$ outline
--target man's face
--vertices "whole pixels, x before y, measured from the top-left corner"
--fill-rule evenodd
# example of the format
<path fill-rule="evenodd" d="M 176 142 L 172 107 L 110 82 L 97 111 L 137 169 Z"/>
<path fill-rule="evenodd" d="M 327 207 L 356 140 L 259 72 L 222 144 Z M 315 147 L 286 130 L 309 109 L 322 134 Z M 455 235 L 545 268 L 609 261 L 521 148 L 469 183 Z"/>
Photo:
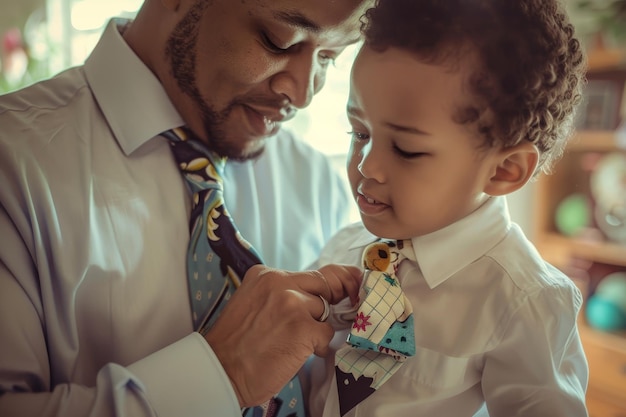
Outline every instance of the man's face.
<path fill-rule="evenodd" d="M 264 140 L 277 132 L 282 122 L 293 117 L 297 109 L 306 107 L 323 85 L 327 68 L 346 46 L 359 40 L 359 19 L 369 4 L 360 0 L 191 0 L 181 2 L 181 7 L 188 7 L 181 14 L 181 18 L 169 37 L 165 50 L 172 83 L 166 86 L 174 104 L 189 126 L 219 154 L 235 159 L 247 159 L 258 155 L 263 149 Z"/>

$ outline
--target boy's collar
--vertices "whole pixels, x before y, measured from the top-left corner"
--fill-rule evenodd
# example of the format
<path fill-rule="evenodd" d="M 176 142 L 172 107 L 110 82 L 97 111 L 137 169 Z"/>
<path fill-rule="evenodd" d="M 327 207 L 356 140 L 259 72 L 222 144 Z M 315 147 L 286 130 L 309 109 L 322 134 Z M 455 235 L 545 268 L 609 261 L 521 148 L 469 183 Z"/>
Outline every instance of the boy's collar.
<path fill-rule="evenodd" d="M 411 238 L 416 259 L 425 280 L 430 288 L 434 288 L 465 267 L 483 256 L 503 239 L 511 227 L 511 222 L 505 197 L 492 197 L 470 215 L 442 229 L 427 235 Z M 355 237 L 349 249 L 360 249 L 379 239 L 364 228 Z"/>

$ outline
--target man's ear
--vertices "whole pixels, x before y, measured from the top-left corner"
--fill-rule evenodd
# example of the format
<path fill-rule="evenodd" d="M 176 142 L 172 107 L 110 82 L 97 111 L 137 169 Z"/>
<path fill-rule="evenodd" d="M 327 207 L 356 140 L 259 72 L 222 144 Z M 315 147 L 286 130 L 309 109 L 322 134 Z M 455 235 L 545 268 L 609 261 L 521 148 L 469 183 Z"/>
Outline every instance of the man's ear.
<path fill-rule="evenodd" d="M 529 142 L 523 142 L 513 147 L 502 149 L 495 155 L 494 166 L 491 177 L 485 187 L 484 192 L 489 195 L 493 196 L 497 196 L 509 194 L 519 189 L 528 182 L 535 172 L 539 157 L 539 152 L 535 145 Z"/>

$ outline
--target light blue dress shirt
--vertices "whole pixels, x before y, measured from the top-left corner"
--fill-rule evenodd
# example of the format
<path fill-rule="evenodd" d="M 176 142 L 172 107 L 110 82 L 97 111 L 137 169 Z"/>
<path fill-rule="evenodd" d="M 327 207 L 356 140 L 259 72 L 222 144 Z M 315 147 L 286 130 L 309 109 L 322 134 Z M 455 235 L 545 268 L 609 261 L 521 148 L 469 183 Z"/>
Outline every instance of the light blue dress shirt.
<path fill-rule="evenodd" d="M 354 203 L 347 189 L 347 181 L 338 175 L 337 168 L 333 167 L 328 157 L 316 151 L 307 144 L 295 138 L 290 132 L 282 130 L 278 137 L 267 142 L 266 151 L 260 159 L 243 163 L 228 161 L 225 170 L 224 196 L 226 205 L 241 233 L 259 252 L 265 263 L 271 266 L 291 270 L 304 270 L 317 259 L 325 243 L 342 227 L 349 223 L 350 207 Z"/>
<path fill-rule="evenodd" d="M 210 347 L 200 335 L 193 332 L 185 268 L 185 256 L 189 233 L 190 195 L 172 157 L 167 140 L 157 136 L 161 131 L 182 125 L 182 119 L 170 103 L 157 79 L 127 46 L 112 23 L 83 67 L 73 68 L 48 81 L 0 99 L 0 416 L 23 416 L 240 416 L 239 404 L 225 372 Z M 309 262 L 314 253 L 342 221 L 340 213 L 347 194 L 336 189 L 341 184 L 322 157 L 292 139 L 273 139 L 264 160 L 229 169 L 229 183 L 240 187 L 228 192 L 232 212 L 241 223 L 242 235 L 251 229 L 249 240 L 260 249 L 270 265 L 298 267 Z"/>

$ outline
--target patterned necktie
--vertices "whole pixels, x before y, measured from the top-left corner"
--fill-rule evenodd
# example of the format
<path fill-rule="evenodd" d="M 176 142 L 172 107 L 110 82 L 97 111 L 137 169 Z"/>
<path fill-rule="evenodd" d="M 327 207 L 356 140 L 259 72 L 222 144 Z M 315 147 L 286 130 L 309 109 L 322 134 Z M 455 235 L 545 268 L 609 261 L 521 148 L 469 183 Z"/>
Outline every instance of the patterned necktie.
<path fill-rule="evenodd" d="M 262 263 L 258 254 L 246 240 L 242 238 L 224 205 L 222 176 L 226 160 L 208 149 L 188 128 L 183 127 L 166 131 L 160 135 L 168 139 L 179 167 L 193 195 L 193 200 L 190 221 L 190 238 L 187 257 L 187 271 L 194 325 L 198 332 L 205 334 L 212 326 L 233 293 L 239 286 L 247 270 L 254 265 Z M 281 391 L 278 396 L 262 406 L 249 408 L 244 411 L 245 417 L 304 417 L 301 387 L 297 375 Z"/>
<path fill-rule="evenodd" d="M 363 255 L 363 262 L 366 272 L 361 290 L 360 298 L 363 302 L 358 309 L 346 345 L 337 351 L 335 358 L 335 370 L 341 416 L 345 414 L 374 392 L 398 370 L 407 357 L 415 355 L 415 344 L 412 308 L 409 301 L 401 290 L 396 274 L 400 262 L 406 258 L 414 259 L 411 240 L 401 241 L 376 241 L 366 248 Z"/>

